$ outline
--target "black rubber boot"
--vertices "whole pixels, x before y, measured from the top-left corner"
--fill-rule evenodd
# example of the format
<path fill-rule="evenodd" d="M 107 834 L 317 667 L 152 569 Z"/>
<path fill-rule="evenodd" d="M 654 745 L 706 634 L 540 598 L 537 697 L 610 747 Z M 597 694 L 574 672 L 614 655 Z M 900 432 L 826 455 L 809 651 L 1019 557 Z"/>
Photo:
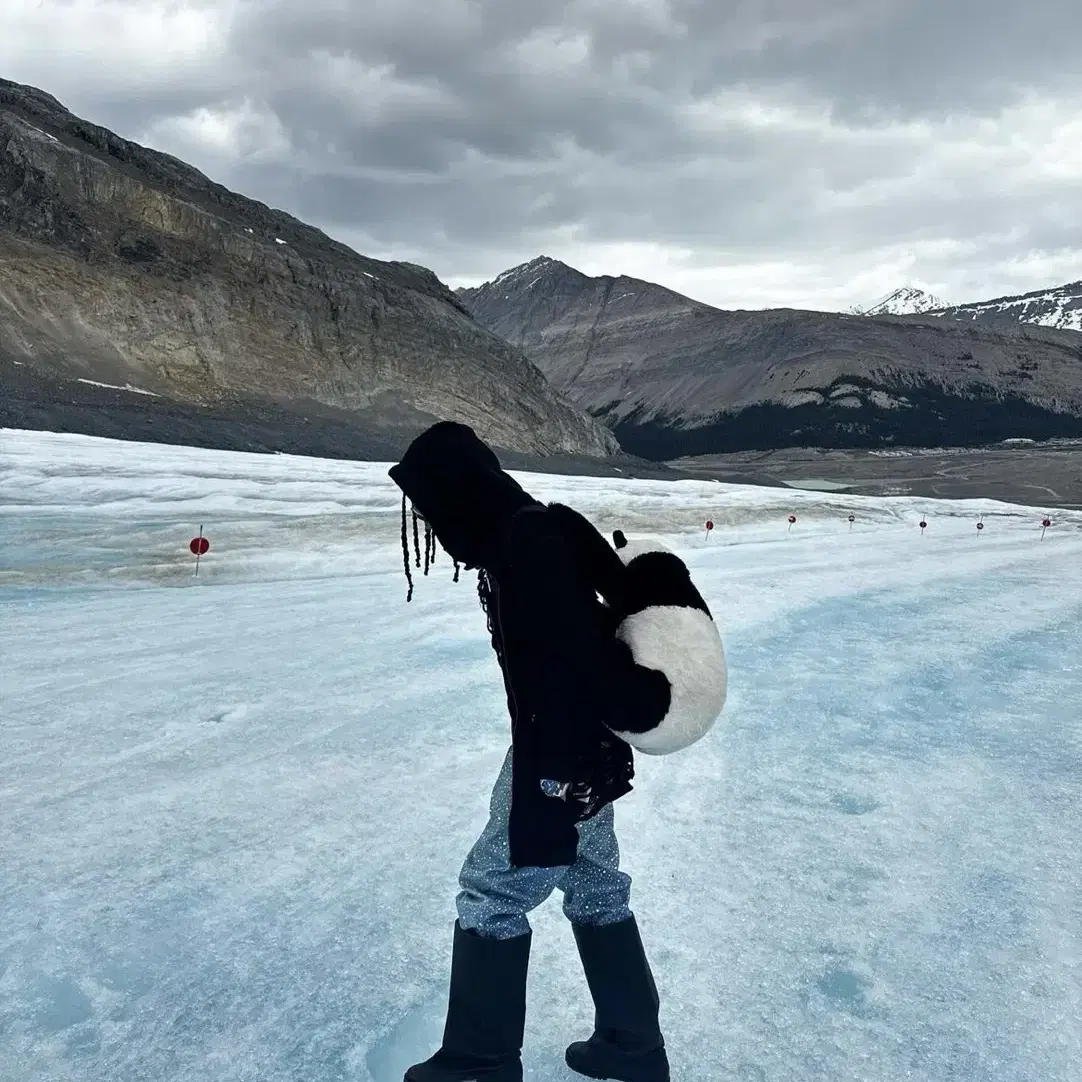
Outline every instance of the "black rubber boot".
<path fill-rule="evenodd" d="M 523 1041 L 526 1005 L 526 982 L 532 933 L 502 941 L 483 937 L 455 923 L 448 1007 L 442 1046 L 431 1058 L 408 1069 L 404 1082 L 522 1082 L 521 1050 Z"/>
<path fill-rule="evenodd" d="M 618 923 L 601 926 L 573 925 L 574 934 L 595 1008 L 595 1031 L 588 1041 L 572 1043 L 566 1050 L 566 1063 L 577 1072 L 593 1079 L 610 1079 L 616 1082 L 670 1082 L 669 1065 L 658 1021 L 659 997 L 635 920 L 633 916 Z"/>

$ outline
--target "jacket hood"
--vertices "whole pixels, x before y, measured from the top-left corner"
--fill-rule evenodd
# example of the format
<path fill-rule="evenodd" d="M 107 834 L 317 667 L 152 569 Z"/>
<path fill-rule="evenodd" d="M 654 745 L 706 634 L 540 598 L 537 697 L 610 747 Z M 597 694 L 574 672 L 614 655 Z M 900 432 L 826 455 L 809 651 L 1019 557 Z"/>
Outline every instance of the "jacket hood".
<path fill-rule="evenodd" d="M 489 566 L 498 553 L 500 529 L 515 512 L 525 506 L 537 503 L 501 466 L 496 455 L 468 425 L 443 420 L 429 428 L 412 442 L 399 463 L 390 469 L 389 475 L 428 524 L 447 553 L 468 569 Z"/>

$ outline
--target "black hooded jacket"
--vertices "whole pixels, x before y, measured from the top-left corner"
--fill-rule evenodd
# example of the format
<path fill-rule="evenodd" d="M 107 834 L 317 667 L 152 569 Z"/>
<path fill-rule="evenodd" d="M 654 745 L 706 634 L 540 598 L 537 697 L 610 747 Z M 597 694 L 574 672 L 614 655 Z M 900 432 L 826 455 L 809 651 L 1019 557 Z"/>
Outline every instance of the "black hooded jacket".
<path fill-rule="evenodd" d="M 576 824 L 631 790 L 632 749 L 604 725 L 607 718 L 629 732 L 628 708 L 668 690 L 645 685 L 626 648 L 614 638 L 614 618 L 598 594 L 610 602 L 619 597 L 626 571 L 616 553 L 584 517 L 564 505 L 539 503 L 502 469 L 496 456 L 468 426 L 441 421 L 417 438 L 389 473 L 450 555 L 468 569 L 479 569 L 479 590 L 504 678 L 512 730 L 513 760 L 510 850 L 514 866 L 562 866 L 575 861 L 578 838 Z M 570 784 L 564 798 L 545 795 L 541 779 Z"/>

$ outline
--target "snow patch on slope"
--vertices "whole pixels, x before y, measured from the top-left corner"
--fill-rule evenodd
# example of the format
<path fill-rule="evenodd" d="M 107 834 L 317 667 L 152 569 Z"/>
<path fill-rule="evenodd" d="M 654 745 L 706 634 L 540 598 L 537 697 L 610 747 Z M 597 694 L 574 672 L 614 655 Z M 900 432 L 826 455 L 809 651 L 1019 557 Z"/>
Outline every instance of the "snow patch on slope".
<path fill-rule="evenodd" d="M 84 378 L 78 378 L 77 382 L 88 385 L 109 389 L 119 390 L 151 397 L 161 397 L 153 392 L 138 388 L 130 384 L 121 385 L 117 385 Z"/>
<path fill-rule="evenodd" d="M 969 317 L 975 319 L 989 315 L 1005 316 L 1021 322 L 1067 330 L 1082 331 L 1082 282 L 1074 282 L 1045 291 L 953 307 L 942 313 L 953 318 Z"/>

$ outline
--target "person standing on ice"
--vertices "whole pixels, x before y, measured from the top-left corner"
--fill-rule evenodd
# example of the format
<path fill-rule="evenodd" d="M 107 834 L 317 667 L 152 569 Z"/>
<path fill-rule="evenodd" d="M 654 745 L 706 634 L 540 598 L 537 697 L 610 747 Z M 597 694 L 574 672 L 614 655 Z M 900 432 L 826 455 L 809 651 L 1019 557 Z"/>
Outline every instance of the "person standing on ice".
<path fill-rule="evenodd" d="M 415 550 L 418 519 L 425 524 L 425 574 L 436 540 L 461 569 L 478 570 L 478 592 L 503 676 L 511 720 L 512 744 L 492 791 L 489 821 L 462 865 L 453 938 L 449 999 L 442 1044 L 431 1058 L 408 1069 L 405 1082 L 521 1082 L 526 983 L 532 933 L 527 915 L 560 889 L 595 1007 L 595 1029 L 589 1039 L 568 1046 L 567 1065 L 586 1076 L 634 1082 L 669 1082 L 669 1067 L 659 1020 L 659 997 L 629 902 L 631 878 L 620 869 L 612 802 L 631 791 L 633 749 L 613 731 L 629 734 L 653 728 L 669 707 L 668 695 L 617 641 L 611 603 L 619 599 L 627 573 L 622 560 L 590 523 L 569 507 L 536 501 L 501 467 L 495 453 L 466 425 L 441 421 L 420 435 L 389 474 L 402 491 L 402 542 L 410 598 L 413 591 L 407 523 L 407 500 L 412 507 Z"/>

